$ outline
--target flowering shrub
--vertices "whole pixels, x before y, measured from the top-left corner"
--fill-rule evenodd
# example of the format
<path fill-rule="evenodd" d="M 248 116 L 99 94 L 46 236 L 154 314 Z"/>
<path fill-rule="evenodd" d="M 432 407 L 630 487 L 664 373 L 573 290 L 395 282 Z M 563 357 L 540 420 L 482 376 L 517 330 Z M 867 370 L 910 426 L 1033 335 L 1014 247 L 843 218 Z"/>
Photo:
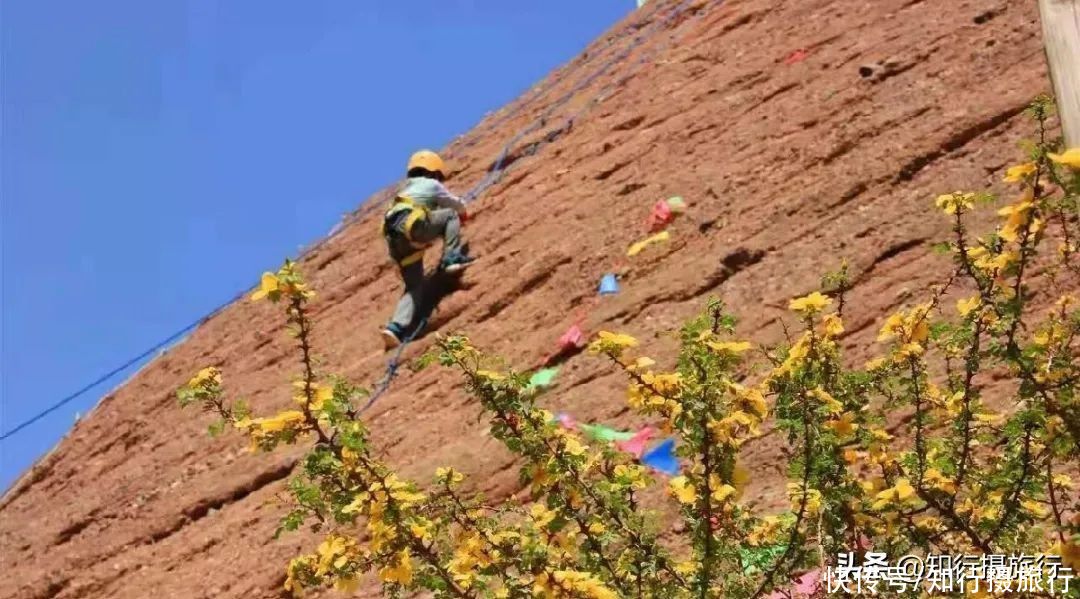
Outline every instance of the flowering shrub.
<path fill-rule="evenodd" d="M 629 407 L 676 438 L 682 473 L 669 479 L 653 473 L 631 454 L 578 436 L 541 407 L 524 374 L 504 370 L 462 336 L 440 337 L 428 359 L 459 371 L 490 424 L 490 433 L 519 458 L 523 483 L 531 487 L 532 501 L 491 503 L 462 491 L 463 475 L 449 466 L 422 484 L 402 479 L 373 454 L 358 408 L 364 389 L 315 371 L 307 304 L 312 295 L 292 262 L 265 276 L 255 297 L 281 305 L 297 342 L 301 371 L 294 387 L 295 407 L 271 417 L 252 417 L 245 406 L 226 401 L 221 372 L 204 368 L 179 393 L 182 404 L 199 404 L 218 417 L 216 428 L 232 427 L 249 438 L 254 450 L 270 451 L 282 444 L 309 443 L 302 474 L 290 482 L 293 508 L 282 520 L 281 532 L 307 525 L 326 536 L 313 553 L 297 557 L 287 566 L 287 591 L 330 585 L 350 592 L 364 573 L 377 575 L 387 596 L 425 590 L 439 597 L 760 597 L 791 585 L 801 574 L 835 564 L 838 554 L 1025 553 L 1061 555 L 1065 565 L 1080 569 L 1080 492 L 1070 477 L 1080 463 L 1080 406 L 1076 339 L 1080 329 L 1080 303 L 1062 287 L 1079 279 L 1077 222 L 1080 150 L 1057 153 L 1044 132 L 1048 102 L 1038 100 L 1031 109 L 1040 133 L 1024 163 L 1008 169 L 1005 179 L 1018 194 L 997 211 L 1002 220 L 994 232 L 978 237 L 967 227 L 967 216 L 996 197 L 960 191 L 939 196 L 935 204 L 953 224 L 953 238 L 939 247 L 954 263 L 950 275 L 921 302 L 887 317 L 878 337 L 884 353 L 861 368 L 845 364 L 838 340 L 844 331 L 843 310 L 850 285 L 845 268 L 825 278 L 822 290 L 789 302 L 798 325 L 780 347 L 761 347 L 735 337 L 735 320 L 717 300 L 681 328 L 679 357 L 667 369 L 640 353 L 634 337 L 602 331 L 588 349 L 627 375 Z M 770 427 L 781 432 L 789 447 L 787 509 L 765 514 L 742 496 L 750 476 L 739 455 L 744 445 Z M 685 525 L 661 529 L 657 511 L 643 507 L 644 498 L 664 495 Z M 1040 277 L 1042 310 L 1033 309 L 1032 274 Z M 982 395 L 992 375 L 998 387 L 993 406 Z"/>

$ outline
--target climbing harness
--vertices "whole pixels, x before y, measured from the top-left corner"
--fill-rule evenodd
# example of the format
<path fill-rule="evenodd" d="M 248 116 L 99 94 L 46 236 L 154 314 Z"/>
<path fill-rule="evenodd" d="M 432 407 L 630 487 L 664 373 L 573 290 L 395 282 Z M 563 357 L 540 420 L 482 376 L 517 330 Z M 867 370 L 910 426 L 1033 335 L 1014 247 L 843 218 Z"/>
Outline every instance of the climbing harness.
<path fill-rule="evenodd" d="M 380 224 L 380 232 L 395 250 L 401 249 L 395 245 L 403 241 L 410 251 L 403 257 L 395 259 L 401 267 L 408 266 L 421 260 L 426 250 L 432 243 L 421 243 L 413 239 L 412 229 L 416 223 L 428 216 L 428 210 L 408 197 L 399 195 L 395 197 Z M 394 233 L 400 233 L 400 237 Z"/>
<path fill-rule="evenodd" d="M 552 115 L 584 89 L 602 76 L 616 64 L 624 60 L 639 46 L 651 37 L 658 29 L 667 25 L 689 8 L 697 0 L 683 0 L 661 19 L 652 23 L 625 48 L 571 88 L 554 102 L 534 121 L 514 135 L 505 145 L 485 176 L 461 198 L 464 204 L 470 203 L 501 180 L 507 170 L 521 159 L 536 154 L 541 147 L 556 140 L 573 126 L 574 122 L 590 109 L 612 89 L 623 84 L 632 77 L 650 56 L 667 48 L 674 41 L 673 37 L 653 51 L 640 57 L 622 77 L 605 85 L 583 107 L 566 119 L 563 125 L 551 131 L 540 140 L 528 144 L 519 155 L 508 161 L 511 152 L 522 138 L 545 126 Z M 426 317 L 407 338 L 403 340 L 388 363 L 387 370 L 361 412 L 366 411 L 387 391 L 397 373 L 400 357 L 406 347 L 426 325 Z M 706 11 L 701 10 L 694 16 L 699 16 Z M 719 3 L 723 0 L 712 0 Z"/>
<path fill-rule="evenodd" d="M 564 125 L 554 130 L 539 141 L 531 143 L 522 150 L 521 154 L 508 164 L 510 152 L 523 137 L 546 125 L 548 119 L 553 113 L 571 100 L 576 94 L 607 72 L 612 65 L 623 60 L 654 33 L 658 27 L 665 25 L 684 12 L 695 0 L 684 0 L 663 18 L 652 23 L 644 33 L 639 33 L 629 45 L 594 72 L 576 84 L 547 108 L 538 118 L 511 138 L 481 181 L 462 198 L 467 203 L 477 198 L 490 187 L 498 182 L 509 167 L 522 158 L 533 155 L 543 146 L 556 140 L 585 112 L 615 86 L 624 84 L 644 62 L 649 55 L 644 55 L 622 78 L 607 85 L 585 106 L 565 121 Z M 246 289 L 218 306 L 204 316 L 175 332 L 146 351 L 64 398 L 8 431 L 0 433 L 0 441 L 7 439 L 51 413 L 155 353 L 162 350 L 238 301 L 248 293 Z M 398 361 L 405 347 L 426 324 L 425 318 L 417 328 L 396 351 L 364 410 L 370 407 L 388 388 L 398 369 Z M 542 96 L 574 73 L 586 61 L 581 61 L 557 79 L 553 79 L 522 100 L 511 110 L 487 126 L 494 127 L 515 115 L 533 100 Z M 348 217 L 342 222 L 337 224 L 328 236 L 300 250 L 298 259 L 311 254 L 343 230 L 350 221 Z M 602 53 L 625 37 L 625 32 L 633 30 L 634 26 L 627 26 L 620 35 L 614 36 L 598 51 Z M 652 2 L 654 6 L 643 20 L 661 11 L 661 2 Z M 415 261 L 420 259 L 421 254 L 407 256 Z M 670 45 L 673 39 L 659 47 L 663 49 Z M 353 213 L 353 219 L 361 217 L 362 213 Z M 697 11 L 698 16 L 706 12 L 703 8 Z M 465 144 L 468 148 L 475 143 L 470 141 Z M 709 0 L 718 4 L 724 0 Z"/>

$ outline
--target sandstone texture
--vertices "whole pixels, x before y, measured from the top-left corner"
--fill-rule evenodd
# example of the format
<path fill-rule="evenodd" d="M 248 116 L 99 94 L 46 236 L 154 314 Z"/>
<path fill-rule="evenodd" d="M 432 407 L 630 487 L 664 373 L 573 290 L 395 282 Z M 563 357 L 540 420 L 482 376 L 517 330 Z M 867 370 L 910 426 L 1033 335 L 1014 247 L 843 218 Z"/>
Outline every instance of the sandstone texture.
<path fill-rule="evenodd" d="M 721 296 L 740 318 L 739 336 L 761 342 L 780 340 L 788 299 L 816 289 L 821 275 L 846 257 L 854 275 L 844 343 L 856 364 L 875 355 L 874 338 L 885 315 L 917 300 L 951 268 L 929 245 L 949 236 L 950 223 L 931 209 L 936 194 L 957 189 L 1001 188 L 1002 171 L 1019 158 L 1018 142 L 1034 131 L 1023 110 L 1035 96 L 1049 90 L 1036 4 L 1029 0 L 696 0 L 655 0 L 627 18 L 522 98 L 488 117 L 445 149 L 455 171 L 450 187 L 463 192 L 482 179 L 510 138 L 545 116 L 510 149 L 505 175 L 473 203 L 465 234 L 482 262 L 467 274 L 468 287 L 445 298 L 433 322 L 436 331 L 460 332 L 520 370 L 536 367 L 579 316 L 587 333 L 609 328 L 634 334 L 658 361 L 673 356 L 674 342 L 665 333 L 702 308 L 708 295 Z M 245 397 L 259 414 L 271 414 L 289 404 L 297 357 L 274 306 L 240 301 L 212 318 L 108 397 L 0 500 L 0 597 L 20 599 L 278 597 L 288 558 L 313 548 L 315 537 L 303 532 L 272 540 L 299 449 L 252 455 L 237 435 L 208 438 L 206 415 L 178 409 L 174 391 L 202 366 L 220 366 L 230 395 Z M 370 386 L 383 374 L 387 357 L 377 336 L 402 288 L 377 229 L 386 191 L 374 195 L 336 234 L 312 248 L 299 263 L 318 294 L 312 305 L 322 368 Z M 462 392 L 458 373 L 435 366 L 416 373 L 403 368 L 389 391 L 366 415 L 384 460 L 420 481 L 439 465 L 452 465 L 472 475 L 475 487 L 497 498 L 518 491 L 516 463 L 487 433 L 477 405 Z M 581 354 L 568 360 L 544 402 L 577 418 L 624 426 L 639 425 L 625 407 L 625 380 L 604 361 Z M 652 203 L 675 194 L 687 199 L 688 210 L 670 226 L 671 238 L 627 259 L 626 248 L 640 237 Z M 784 493 L 777 460 L 783 440 L 769 437 L 753 444 L 747 458 L 758 474 L 750 492 L 768 505 Z M 604 272 L 619 272 L 621 293 L 597 298 L 596 286 Z M 601 68 L 653 25 L 652 35 L 605 71 Z M 407 348 L 405 358 L 418 356 L 433 342 L 431 333 Z M 686 10 L 661 22 L 683 3 Z"/>

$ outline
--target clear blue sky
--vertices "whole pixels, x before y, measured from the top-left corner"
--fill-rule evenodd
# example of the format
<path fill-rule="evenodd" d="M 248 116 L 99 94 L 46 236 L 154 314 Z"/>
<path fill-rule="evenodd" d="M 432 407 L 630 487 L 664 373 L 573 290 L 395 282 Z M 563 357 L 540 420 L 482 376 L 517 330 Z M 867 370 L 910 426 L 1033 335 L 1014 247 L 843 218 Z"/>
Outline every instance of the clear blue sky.
<path fill-rule="evenodd" d="M 258 274 L 323 234 L 372 192 L 398 178 L 409 152 L 420 146 L 439 147 L 521 93 L 634 8 L 634 0 L 469 0 L 355 1 L 4 0 L 0 3 L 2 124 L 0 132 L 0 202 L 2 206 L 2 366 L 0 370 L 0 431 L 6 431 L 256 282 Z M 0 445 L 0 490 L 5 488 L 129 371 L 78 399 Z"/>

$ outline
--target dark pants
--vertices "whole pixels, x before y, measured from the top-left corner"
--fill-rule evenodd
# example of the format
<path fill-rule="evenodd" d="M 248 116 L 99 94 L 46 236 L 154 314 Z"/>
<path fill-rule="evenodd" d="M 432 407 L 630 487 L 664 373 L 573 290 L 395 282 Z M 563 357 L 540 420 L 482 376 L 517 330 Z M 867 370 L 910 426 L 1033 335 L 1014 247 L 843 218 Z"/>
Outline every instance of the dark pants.
<path fill-rule="evenodd" d="M 405 265 L 400 264 L 418 251 L 405 236 L 403 228 L 408 212 L 404 210 L 390 217 L 387 223 L 386 235 L 391 257 L 398 263 L 401 275 L 405 285 L 404 293 L 397 305 L 391 322 L 400 334 L 412 327 L 417 308 L 421 305 L 424 286 L 424 268 L 422 258 Z M 445 257 L 461 251 L 460 229 L 461 225 L 460 218 L 453 209 L 438 209 L 428 212 L 427 216 L 414 222 L 411 231 L 412 241 L 419 245 L 429 243 L 441 238 L 443 242 L 442 256 Z"/>

